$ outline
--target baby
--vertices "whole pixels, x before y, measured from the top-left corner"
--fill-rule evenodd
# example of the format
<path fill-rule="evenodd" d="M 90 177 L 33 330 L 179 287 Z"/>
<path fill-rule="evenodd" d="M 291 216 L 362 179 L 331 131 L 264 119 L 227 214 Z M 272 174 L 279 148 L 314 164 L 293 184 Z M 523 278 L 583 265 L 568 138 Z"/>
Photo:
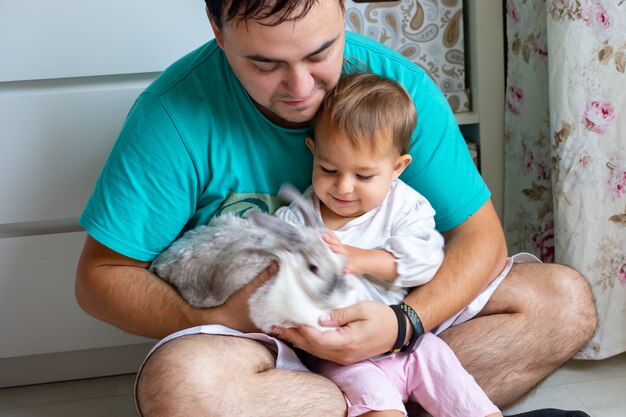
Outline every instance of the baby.
<path fill-rule="evenodd" d="M 398 339 L 388 355 L 345 366 L 316 359 L 307 364 L 315 371 L 333 380 L 340 388 L 347 399 L 349 416 L 357 416 L 372 412 L 378 417 L 406 416 L 404 403 L 410 400 L 417 402 L 433 416 L 502 416 L 498 409 L 461 365 L 451 349 L 439 338 L 431 333 L 424 334 L 417 313 L 402 301 L 410 288 L 423 284 L 432 279 L 443 259 L 444 239 L 435 229 L 434 210 L 424 197 L 401 181 L 399 177 L 412 160 L 408 152 L 417 117 L 415 107 L 408 93 L 397 82 L 371 74 L 349 74 L 342 76 L 336 88 L 328 94 L 316 117 L 313 137 L 307 138 L 306 142 L 314 157 L 311 187 L 303 194 L 316 209 L 316 214 L 327 228 L 325 240 L 335 252 L 345 255 L 347 259 L 345 272 L 352 275 L 350 284 L 357 289 L 359 300 L 373 300 L 389 304 L 396 314 L 398 321 Z M 278 210 L 275 215 L 294 224 L 304 224 L 303 216 L 298 207 L 292 205 Z M 407 337 L 407 328 L 413 328 L 413 337 Z"/>

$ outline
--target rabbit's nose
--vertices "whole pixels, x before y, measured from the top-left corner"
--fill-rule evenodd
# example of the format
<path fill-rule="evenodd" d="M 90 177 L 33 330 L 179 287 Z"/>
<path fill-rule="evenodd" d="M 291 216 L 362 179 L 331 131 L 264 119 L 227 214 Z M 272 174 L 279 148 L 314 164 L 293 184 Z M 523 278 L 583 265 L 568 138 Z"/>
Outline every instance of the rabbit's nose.
<path fill-rule="evenodd" d="M 335 283 L 335 290 L 341 290 L 345 288 L 346 286 L 343 274 L 336 274 L 335 277 L 334 281 Z"/>
<path fill-rule="evenodd" d="M 332 277 L 329 283 L 323 288 L 322 293 L 325 297 L 329 297 L 333 292 L 337 291 L 341 291 L 345 288 L 345 284 L 343 280 L 343 274 L 336 274 L 332 276 Z"/>

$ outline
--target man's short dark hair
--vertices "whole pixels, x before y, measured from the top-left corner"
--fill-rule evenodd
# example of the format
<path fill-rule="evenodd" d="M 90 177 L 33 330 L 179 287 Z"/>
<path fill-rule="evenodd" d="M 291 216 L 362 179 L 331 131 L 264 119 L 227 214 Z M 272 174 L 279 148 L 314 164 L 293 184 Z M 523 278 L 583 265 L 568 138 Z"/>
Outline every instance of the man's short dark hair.
<path fill-rule="evenodd" d="M 271 17 L 275 18 L 267 26 L 273 26 L 278 25 L 285 21 L 289 21 L 298 20 L 304 17 L 319 0 L 205 0 L 209 12 L 218 28 L 222 28 L 223 21 L 244 22 L 248 20 L 262 20 Z M 342 10 L 344 9 L 344 4 L 343 0 L 337 0 Z"/>

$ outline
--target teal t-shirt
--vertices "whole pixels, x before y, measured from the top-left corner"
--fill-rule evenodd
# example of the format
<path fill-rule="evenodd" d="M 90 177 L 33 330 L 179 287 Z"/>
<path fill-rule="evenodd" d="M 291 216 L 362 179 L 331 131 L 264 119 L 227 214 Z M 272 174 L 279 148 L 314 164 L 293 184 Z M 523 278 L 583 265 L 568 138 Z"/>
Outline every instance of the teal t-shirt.
<path fill-rule="evenodd" d="M 167 69 L 138 97 L 130 112 L 79 222 L 92 237 L 114 251 L 142 261 L 151 261 L 185 230 L 207 223 L 213 216 L 227 212 L 242 214 L 251 209 L 273 212 L 280 203 L 275 196 L 281 184 L 290 183 L 303 190 L 311 183 L 312 156 L 305 144 L 305 137 L 311 133 L 309 129 L 288 129 L 275 125 L 262 115 L 232 72 L 222 51 L 213 40 L 182 58 Z M 443 95 L 423 70 L 389 48 L 352 32 L 346 32 L 345 58 L 363 63 L 370 71 L 399 80 L 412 95 L 418 112 L 418 124 L 410 152 L 414 159 L 400 178 L 429 199 L 437 213 L 435 218 L 439 231 L 446 231 L 463 222 L 489 198 L 489 191 L 475 168 L 451 111 Z"/>

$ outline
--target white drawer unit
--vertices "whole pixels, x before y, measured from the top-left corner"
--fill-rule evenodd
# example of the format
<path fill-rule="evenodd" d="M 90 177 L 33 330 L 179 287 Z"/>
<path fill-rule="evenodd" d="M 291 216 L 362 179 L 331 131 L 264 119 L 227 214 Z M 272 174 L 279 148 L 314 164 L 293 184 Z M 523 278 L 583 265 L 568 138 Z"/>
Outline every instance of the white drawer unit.
<path fill-rule="evenodd" d="M 88 316 L 77 304 L 74 294 L 75 267 L 86 235 L 76 224 L 134 99 L 165 68 L 179 58 L 213 38 L 203 0 L 131 0 L 87 1 L 83 0 L 31 1 L 0 0 L 0 372 L 0 386 L 8 386 L 134 372 L 153 341 L 128 334 Z"/>
<path fill-rule="evenodd" d="M 149 342 L 149 339 L 131 335 L 90 317 L 80 309 L 74 297 L 74 278 L 75 268 L 86 236 L 85 232 L 75 232 L 0 239 L 0 264 L 2 268 L 0 274 L 0 328 L 2 332 L 0 339 L 0 358 L 35 355 L 57 352 L 71 351 Z"/>
<path fill-rule="evenodd" d="M 12 0 L 0 0 L 0 55 L 2 62 L 0 66 L 0 82 L 24 80 L 93 76 L 161 71 L 179 57 L 204 43 L 213 36 L 205 11 L 204 1 L 198 0 L 112 0 L 102 1 L 68 0 L 51 1 L 41 0 L 18 1 Z"/>
<path fill-rule="evenodd" d="M 74 297 L 74 272 L 86 234 L 81 232 L 4 238 L 0 240 L 0 387 L 12 386 L 135 372 L 154 341 L 129 334 L 90 317 L 80 309 Z"/>
<path fill-rule="evenodd" d="M 0 88 L 0 125 L 2 129 L 0 136 L 0 191 L 3 202 L 0 206 L 0 224 L 19 223 L 57 219 L 77 218 L 82 211 L 130 107 L 137 96 L 150 81 L 139 78 L 120 81 L 102 80 L 78 86 L 62 82 L 36 82 L 34 86 L 21 86 L 12 90 Z"/>

